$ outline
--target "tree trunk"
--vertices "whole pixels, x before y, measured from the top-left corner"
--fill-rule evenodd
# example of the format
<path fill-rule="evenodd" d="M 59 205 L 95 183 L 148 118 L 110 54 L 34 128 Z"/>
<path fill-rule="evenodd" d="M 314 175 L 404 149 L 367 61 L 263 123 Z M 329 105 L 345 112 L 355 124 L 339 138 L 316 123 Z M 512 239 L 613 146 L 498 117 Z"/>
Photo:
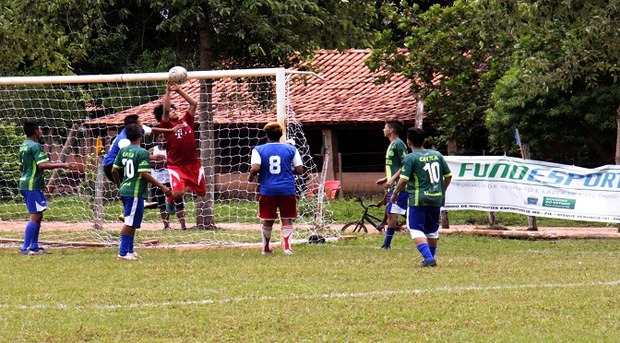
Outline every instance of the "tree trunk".
<path fill-rule="evenodd" d="M 199 132 L 200 136 L 199 143 L 200 159 L 203 166 L 205 174 L 207 191 L 205 196 L 196 200 L 196 221 L 197 227 L 204 229 L 215 229 L 214 214 L 215 174 L 215 155 L 216 157 L 213 119 L 212 102 L 212 83 L 208 81 L 206 82 L 201 82 L 201 91 L 198 110 L 199 114 Z M 200 70 L 211 70 L 213 65 L 212 44 L 212 31 L 208 19 L 202 18 L 199 22 L 200 52 Z"/>

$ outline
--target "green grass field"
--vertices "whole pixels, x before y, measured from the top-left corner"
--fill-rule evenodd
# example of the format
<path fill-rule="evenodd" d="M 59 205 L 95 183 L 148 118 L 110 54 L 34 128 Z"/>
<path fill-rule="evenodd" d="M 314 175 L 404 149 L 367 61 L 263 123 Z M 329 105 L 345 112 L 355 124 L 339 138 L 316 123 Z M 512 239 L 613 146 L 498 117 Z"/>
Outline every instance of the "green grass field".
<path fill-rule="evenodd" d="M 415 342 L 617 342 L 620 335 L 620 277 L 619 240 L 577 240 L 543 241 L 509 240 L 453 235 L 442 237 L 437 256 L 439 267 L 419 269 L 420 255 L 406 235 L 397 234 L 391 251 L 378 250 L 382 235 L 361 235 L 356 239 L 318 245 L 295 245 L 295 255 L 286 257 L 278 249 L 273 256 L 261 256 L 258 250 L 235 248 L 206 250 L 140 249 L 143 259 L 133 262 L 115 260 L 116 249 L 60 249 L 43 256 L 24 256 L 16 254 L 14 249 L 0 249 L 0 341 L 5 342 L 244 342 Z"/>

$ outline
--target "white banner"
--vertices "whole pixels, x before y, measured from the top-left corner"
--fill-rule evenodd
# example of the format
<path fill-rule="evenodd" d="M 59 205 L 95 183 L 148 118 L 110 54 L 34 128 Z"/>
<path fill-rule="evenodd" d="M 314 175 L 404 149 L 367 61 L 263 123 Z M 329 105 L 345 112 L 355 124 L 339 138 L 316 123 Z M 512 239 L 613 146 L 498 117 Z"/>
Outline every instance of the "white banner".
<path fill-rule="evenodd" d="M 593 169 L 589 169 L 546 162 L 507 157 L 483 156 L 445 156 L 451 170 L 453 178 L 446 195 L 445 209 L 469 209 L 500 212 L 513 212 L 533 216 L 550 217 L 575 220 L 609 222 L 620 223 L 620 165 L 609 165 Z"/>

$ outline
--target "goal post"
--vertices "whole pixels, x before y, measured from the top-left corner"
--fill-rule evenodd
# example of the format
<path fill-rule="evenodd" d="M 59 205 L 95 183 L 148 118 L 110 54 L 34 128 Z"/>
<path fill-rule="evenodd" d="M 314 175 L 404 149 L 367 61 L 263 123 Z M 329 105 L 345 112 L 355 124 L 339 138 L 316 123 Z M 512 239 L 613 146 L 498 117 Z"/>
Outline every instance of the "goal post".
<path fill-rule="evenodd" d="M 53 193 L 47 195 L 49 207 L 45 213 L 41 240 L 58 243 L 96 242 L 113 245 L 118 242 L 118 232 L 122 224 L 117 218 L 122 211 L 116 188 L 103 175 L 102 161 L 116 135 L 123 129 L 123 119 L 130 114 L 137 114 L 144 125 L 158 126 L 152 112 L 164 96 L 168 72 L 159 73 L 59 76 L 0 77 L 0 114 L 3 120 L 0 126 L 0 177 L 5 183 L 0 198 L 0 242 L 19 240 L 23 232 L 22 222 L 27 221 L 28 215 L 17 187 L 18 178 L 17 151 L 25 138 L 20 128 L 24 121 L 39 121 L 44 133 L 42 145 L 52 161 L 76 162 L 80 167 L 78 171 L 55 170 L 44 175 Z M 207 177 L 207 194 L 203 199 L 188 193 L 185 197 L 185 219 L 194 230 L 162 230 L 162 218 L 158 209 L 146 210 L 142 230 L 136 239 L 161 245 L 200 244 L 252 244 L 260 242 L 259 220 L 257 216 L 256 185 L 247 182 L 252 147 L 266 142 L 261 126 L 271 121 L 283 123 L 286 130 L 285 139 L 293 139 L 304 161 L 304 174 L 297 179 L 299 217 L 295 222 L 295 238 L 302 240 L 320 230 L 324 236 L 338 235 L 338 230 L 330 230 L 331 214 L 325 205 L 308 198 L 307 189 L 318 187 L 320 176 L 303 129 L 303 124 L 295 116 L 294 106 L 288 97 L 293 73 L 283 68 L 263 68 L 243 70 L 188 71 L 188 80 L 180 86 L 199 102 L 196 130 L 198 153 Z M 188 106 L 181 97 L 173 94 L 170 101 L 180 110 Z M 147 150 L 156 144 L 154 136 L 146 135 L 142 144 Z M 179 229 L 178 218 L 171 216 L 170 221 L 173 228 Z M 318 207 L 323 215 L 320 219 L 316 215 Z M 97 151 L 102 141 L 103 151 Z"/>

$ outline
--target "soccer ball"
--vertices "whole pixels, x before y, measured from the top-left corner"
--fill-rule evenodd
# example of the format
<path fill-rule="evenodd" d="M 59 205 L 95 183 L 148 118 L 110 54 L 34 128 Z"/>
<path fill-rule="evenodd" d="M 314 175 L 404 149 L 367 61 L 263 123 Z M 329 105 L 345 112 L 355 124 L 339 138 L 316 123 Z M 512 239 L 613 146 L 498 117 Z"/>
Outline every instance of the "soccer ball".
<path fill-rule="evenodd" d="M 178 84 L 180 84 L 186 81 L 187 77 L 187 70 L 184 68 L 180 66 L 175 66 L 169 70 L 169 80 Z"/>

